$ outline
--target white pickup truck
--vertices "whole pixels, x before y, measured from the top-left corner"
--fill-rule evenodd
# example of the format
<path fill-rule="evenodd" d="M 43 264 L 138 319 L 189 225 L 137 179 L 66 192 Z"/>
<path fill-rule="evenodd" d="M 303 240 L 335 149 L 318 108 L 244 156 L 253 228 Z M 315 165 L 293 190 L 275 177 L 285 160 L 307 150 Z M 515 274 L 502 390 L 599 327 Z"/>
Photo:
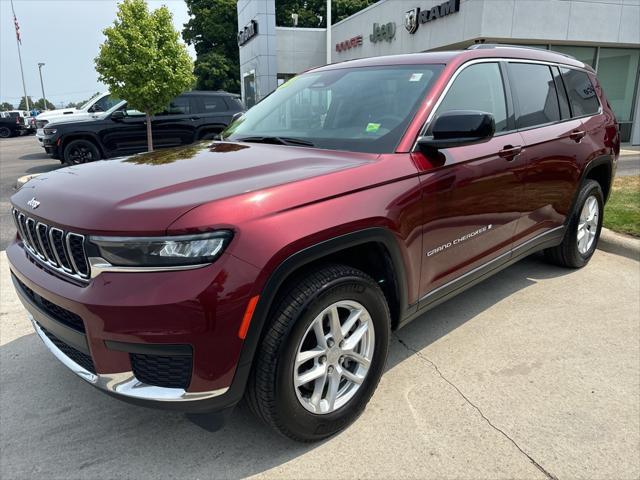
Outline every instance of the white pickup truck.
<path fill-rule="evenodd" d="M 43 128 L 49 123 L 60 121 L 66 121 L 87 120 L 93 118 L 98 114 L 105 112 L 123 101 L 117 98 L 108 92 L 97 95 L 93 97 L 79 108 L 72 108 L 60 109 L 49 111 L 39 114 L 36 118 L 36 126 L 37 128 L 36 137 L 41 146 L 43 142 Z"/>

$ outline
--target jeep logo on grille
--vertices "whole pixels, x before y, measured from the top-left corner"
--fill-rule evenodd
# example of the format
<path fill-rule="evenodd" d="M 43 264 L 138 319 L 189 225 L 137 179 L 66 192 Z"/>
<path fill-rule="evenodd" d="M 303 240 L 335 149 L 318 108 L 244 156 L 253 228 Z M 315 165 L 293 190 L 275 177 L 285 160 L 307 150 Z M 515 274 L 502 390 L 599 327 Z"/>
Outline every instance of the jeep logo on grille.
<path fill-rule="evenodd" d="M 27 205 L 33 209 L 35 210 L 39 206 L 41 202 L 37 201 L 37 200 L 34 196 L 32 199 L 27 202 Z"/>

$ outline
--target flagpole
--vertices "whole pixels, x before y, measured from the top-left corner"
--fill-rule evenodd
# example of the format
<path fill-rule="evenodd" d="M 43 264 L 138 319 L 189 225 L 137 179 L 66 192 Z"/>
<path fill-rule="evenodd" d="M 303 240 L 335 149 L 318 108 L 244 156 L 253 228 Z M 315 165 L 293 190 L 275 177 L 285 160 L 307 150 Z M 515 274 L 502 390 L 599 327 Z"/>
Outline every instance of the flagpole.
<path fill-rule="evenodd" d="M 30 112 L 29 100 L 27 94 L 23 68 L 21 56 L 19 32 L 13 2 L 13 0 L 11 0 L 11 6 L 14 19 L 14 26 L 16 29 L 16 40 L 18 51 L 19 61 L 22 80 L 24 96 L 26 104 L 26 110 Z"/>

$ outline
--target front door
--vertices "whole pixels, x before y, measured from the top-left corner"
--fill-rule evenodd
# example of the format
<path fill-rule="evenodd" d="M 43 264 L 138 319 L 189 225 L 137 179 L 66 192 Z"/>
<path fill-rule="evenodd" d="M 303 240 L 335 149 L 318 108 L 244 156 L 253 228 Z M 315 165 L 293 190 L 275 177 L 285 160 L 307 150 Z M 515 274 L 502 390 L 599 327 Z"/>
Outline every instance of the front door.
<path fill-rule="evenodd" d="M 425 163 L 425 173 L 420 177 L 423 196 L 423 257 L 420 288 L 421 296 L 420 307 L 438 298 L 447 288 L 459 284 L 453 280 L 464 279 L 467 274 L 485 265 L 508 259 L 511 253 L 513 238 L 521 212 L 519 206 L 523 193 L 522 177 L 526 166 L 520 152 L 523 142 L 521 135 L 514 130 L 511 102 L 505 93 L 504 82 L 505 71 L 499 62 L 484 62 L 462 67 L 431 118 L 435 119 L 442 113 L 454 110 L 476 110 L 491 113 L 496 121 L 496 134 L 488 141 L 441 150 L 437 154 L 421 156 Z"/>

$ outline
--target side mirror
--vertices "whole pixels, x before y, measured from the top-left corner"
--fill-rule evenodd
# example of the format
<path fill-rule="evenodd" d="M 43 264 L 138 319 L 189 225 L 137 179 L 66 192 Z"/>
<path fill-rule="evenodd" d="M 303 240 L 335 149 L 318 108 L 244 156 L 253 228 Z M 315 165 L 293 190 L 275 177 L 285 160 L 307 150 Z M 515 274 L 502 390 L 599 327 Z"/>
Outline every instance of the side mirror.
<path fill-rule="evenodd" d="M 493 115 L 489 113 L 479 111 L 463 110 L 453 110 L 444 113 L 437 117 L 431 129 L 431 135 L 420 137 L 417 142 L 418 146 L 422 149 L 435 150 L 470 144 L 486 140 L 492 137 L 495 132 L 495 121 Z"/>
<path fill-rule="evenodd" d="M 112 121 L 120 121 L 124 120 L 125 116 L 126 116 L 123 111 L 119 110 L 117 110 L 113 112 L 110 117 Z"/>
<path fill-rule="evenodd" d="M 231 123 L 232 123 L 236 120 L 243 116 L 244 112 L 237 112 L 232 116 Z"/>

